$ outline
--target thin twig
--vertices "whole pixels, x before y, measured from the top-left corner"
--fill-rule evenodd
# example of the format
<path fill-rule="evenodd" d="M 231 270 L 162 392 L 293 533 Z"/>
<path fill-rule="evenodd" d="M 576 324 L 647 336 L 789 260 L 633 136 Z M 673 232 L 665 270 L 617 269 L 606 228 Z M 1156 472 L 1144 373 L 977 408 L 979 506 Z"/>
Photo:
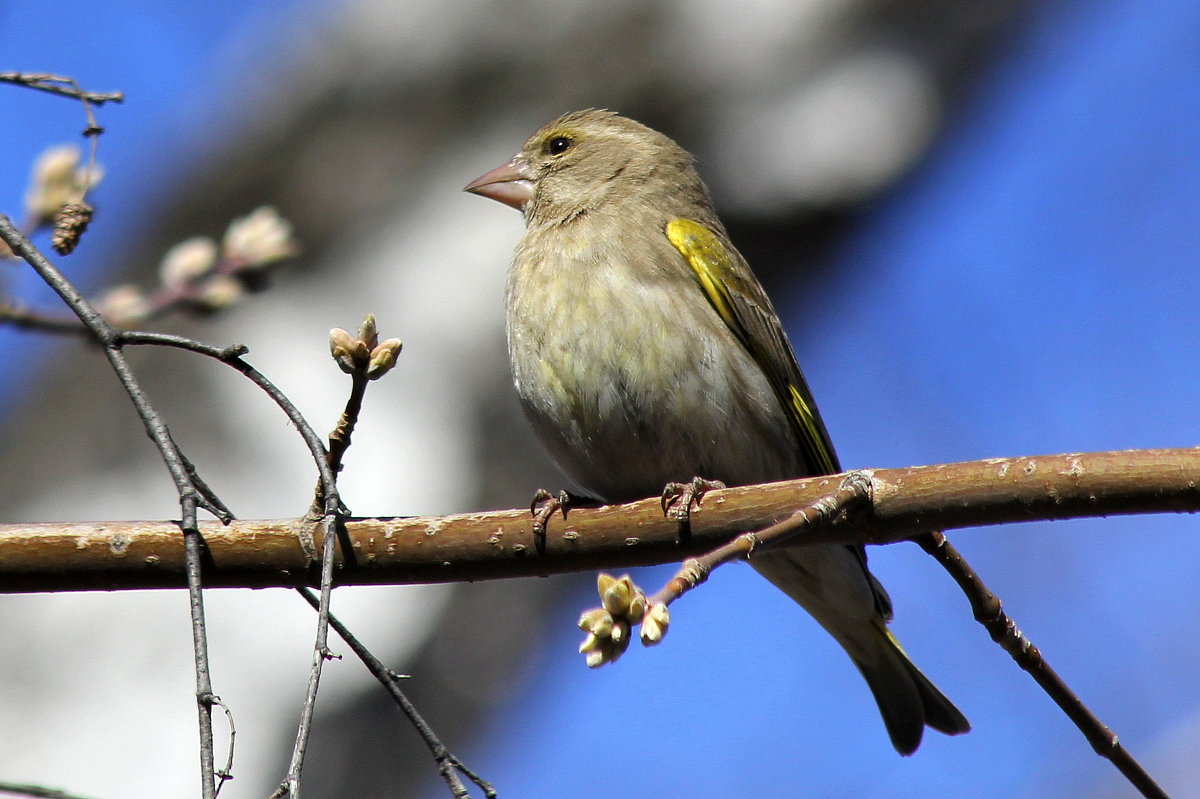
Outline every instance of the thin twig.
<path fill-rule="evenodd" d="M 98 144 L 99 137 L 105 130 L 96 122 L 95 109 L 108 102 L 123 103 L 124 96 L 122 92 L 106 93 L 84 91 L 75 80 L 69 77 L 43 73 L 2 72 L 0 76 L 0 82 L 10 83 L 53 94 L 79 100 L 84 109 L 87 123 L 82 135 L 89 140 L 89 154 L 82 185 L 84 194 L 95 184 Z M 81 195 L 78 199 L 82 202 L 84 198 Z"/>
<path fill-rule="evenodd" d="M 32 784 L 24 784 L 0 782 L 0 793 L 19 796 L 32 797 L 36 799 L 89 799 L 89 798 L 65 791 Z"/>
<path fill-rule="evenodd" d="M 81 324 L 76 316 L 54 315 L 11 304 L 0 303 L 0 321 L 12 327 L 51 333 L 90 336 L 90 330 Z"/>
<path fill-rule="evenodd" d="M 214 773 L 218 781 L 216 786 L 214 797 L 219 796 L 221 790 L 226 782 L 233 779 L 232 769 L 234 760 L 236 729 L 232 713 L 228 705 L 215 695 L 210 698 L 210 704 L 220 707 L 224 712 L 229 730 L 229 739 L 226 764 Z"/>
<path fill-rule="evenodd" d="M 313 664 L 292 759 L 287 776 L 277 792 L 278 795 L 299 799 L 301 775 L 323 663 L 330 655 L 327 645 L 328 609 L 332 589 L 336 533 L 341 504 L 336 487 L 335 467 L 315 431 L 287 396 L 260 372 L 241 358 L 248 350 L 243 344 L 220 348 L 179 336 L 138 331 L 115 331 L 114 336 L 119 345 L 151 345 L 178 348 L 216 359 L 236 369 L 263 389 L 287 415 L 308 445 L 319 472 L 319 488 L 323 507 L 314 506 L 309 516 L 314 522 L 319 515 L 324 540 L 320 574 L 324 612 L 319 617 Z M 353 406 L 355 417 L 361 406 L 362 394 L 366 381 L 364 377 L 360 388 L 357 382 L 349 406 Z M 343 453 L 348 445 L 352 421 L 344 432 Z M 230 777 L 223 771 L 217 774 L 222 782 Z"/>
<path fill-rule="evenodd" d="M 29 88 L 76 99 L 100 106 L 108 102 L 121 103 L 124 99 L 123 92 L 97 93 L 83 90 L 73 78 L 44 73 L 0 72 L 0 82 L 11 83 Z"/>
<path fill-rule="evenodd" d="M 225 347 L 217 347 L 180 336 L 142 331 L 119 331 L 115 333 L 123 344 L 159 346 L 182 349 L 215 359 L 235 369 L 261 389 L 285 414 L 301 436 L 308 448 L 319 473 L 322 486 L 332 486 L 335 481 L 335 475 L 328 462 L 325 446 L 319 435 L 291 400 L 261 372 L 241 358 L 249 351 L 245 345 L 237 344 Z"/>
<path fill-rule="evenodd" d="M 208 657 L 201 579 L 202 542 L 197 519 L 197 507 L 203 507 L 226 523 L 234 516 L 215 494 L 196 476 L 194 468 L 175 443 L 165 422 L 150 403 L 123 354 L 119 335 L 64 276 L 15 228 L 7 217 L 0 213 L 0 236 L 59 296 L 102 346 L 106 357 L 125 389 L 140 418 L 147 433 L 155 444 L 175 484 L 180 500 L 181 515 L 180 528 L 183 534 L 196 676 L 196 697 L 199 722 L 202 795 L 205 799 L 215 799 L 215 779 L 210 699 L 213 695 Z"/>
<path fill-rule="evenodd" d="M 992 639 L 1006 651 L 1021 668 L 1029 674 L 1081 731 L 1096 753 L 1112 762 L 1124 777 L 1147 799 L 1169 799 L 1164 791 L 1122 745 L 1115 734 L 1103 724 L 1050 666 L 1038 648 L 1022 633 L 1013 620 L 1004 610 L 1001 602 L 941 532 L 921 534 L 913 540 L 949 573 L 967 597 L 975 618 L 988 632 Z"/>
<path fill-rule="evenodd" d="M 314 713 L 318 688 L 324 662 L 334 656 L 328 648 L 329 609 L 331 597 L 337 514 L 328 511 L 322 522 L 323 548 L 320 595 L 318 605 L 318 624 L 311 671 L 292 757 L 287 774 L 281 786 L 282 794 L 290 799 L 300 799 L 300 780 Z M 331 500 L 336 503 L 336 493 L 327 495 L 327 503 Z"/>
<path fill-rule="evenodd" d="M 492 785 L 470 769 L 443 744 L 400 687 L 400 677 L 377 658 L 332 614 L 329 619 L 331 625 L 340 636 L 387 691 L 410 721 L 429 749 L 438 766 L 439 771 L 456 799 L 470 796 L 457 773 L 464 775 L 481 788 L 488 799 L 494 799 L 498 794 Z M 314 609 L 319 609 L 319 600 L 308 589 L 296 589 Z"/>
<path fill-rule="evenodd" d="M 321 567 L 320 594 L 318 605 L 318 626 L 314 648 L 314 655 L 306 697 L 302 709 L 300 723 L 289 769 L 281 788 L 288 799 L 300 799 L 300 779 L 313 717 L 318 688 L 324 661 L 330 657 L 327 640 L 330 621 L 329 610 L 333 580 L 335 544 L 340 525 L 339 513 L 341 505 L 336 486 L 336 474 L 340 470 L 342 457 L 348 448 L 353 430 L 357 422 L 368 381 L 365 375 L 354 373 L 352 377 L 352 387 L 345 408 L 333 433 L 329 436 L 330 446 L 325 458 L 310 517 L 322 512 L 323 545 Z M 352 557 L 352 550 L 346 548 L 346 557 Z"/>
<path fill-rule="evenodd" d="M 700 556 L 683 561 L 679 570 L 657 593 L 647 600 L 651 605 L 662 604 L 669 605 L 688 591 L 703 583 L 714 569 L 730 561 L 749 558 L 760 548 L 776 546 L 793 538 L 803 530 L 827 526 L 842 515 L 871 499 L 871 478 L 869 472 L 847 472 L 836 492 L 819 498 L 798 510 L 785 520 L 761 530 L 743 533 L 727 543 Z"/>
<path fill-rule="evenodd" d="M 327 459 L 331 472 L 335 475 L 340 473 L 343 467 L 343 459 L 351 444 L 352 435 L 360 415 L 366 389 L 370 381 L 364 372 L 353 372 L 350 376 L 352 381 L 350 394 L 336 426 L 330 434 Z M 314 501 L 314 508 L 322 506 L 324 501 L 324 483 L 317 485 Z"/>
<path fill-rule="evenodd" d="M 120 332 L 119 337 L 123 343 L 133 345 L 153 345 L 179 348 L 216 359 L 236 369 L 265 391 L 287 415 L 308 445 L 319 472 L 319 491 L 323 499 L 320 507 L 314 506 L 309 515 L 309 524 L 319 516 L 323 539 L 320 579 L 323 612 L 319 614 L 313 662 L 295 745 L 287 776 L 274 795 L 300 799 L 300 780 L 323 663 L 331 656 L 327 646 L 328 610 L 332 589 L 336 534 L 340 523 L 341 501 L 336 487 L 335 468 L 316 432 L 286 395 L 260 372 L 241 358 L 248 350 L 242 345 L 220 348 L 178 336 L 143 332 Z M 361 409 L 361 391 L 352 392 L 351 404 Z M 350 438 L 346 431 L 346 446 Z"/>

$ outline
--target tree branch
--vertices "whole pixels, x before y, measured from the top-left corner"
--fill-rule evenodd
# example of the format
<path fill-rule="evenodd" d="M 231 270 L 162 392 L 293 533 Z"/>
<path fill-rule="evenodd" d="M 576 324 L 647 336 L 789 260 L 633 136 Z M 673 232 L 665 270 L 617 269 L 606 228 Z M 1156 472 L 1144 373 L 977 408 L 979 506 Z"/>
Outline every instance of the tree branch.
<path fill-rule="evenodd" d="M 764 528 L 837 491 L 844 476 L 831 476 L 712 491 L 692 514 L 690 536 L 681 541 L 677 524 L 663 517 L 658 497 L 624 505 L 574 509 L 549 525 L 544 555 L 537 552 L 527 509 L 435 517 L 347 518 L 344 531 L 356 557 L 352 568 L 340 557 L 334 579 L 338 585 L 426 583 L 518 577 L 675 562 L 709 551 L 746 531 Z M 859 472 L 870 484 L 871 505 L 830 525 L 799 532 L 794 543 L 892 543 L 937 530 L 1017 522 L 1143 513 L 1200 511 L 1200 449 L 1187 448 L 1034 456 Z M 91 522 L 0 525 L 0 592 L 21 592 L 182 587 L 185 583 L 176 522 Z M 307 541 L 321 544 L 320 530 L 302 520 L 265 520 L 201 525 L 210 558 L 203 573 L 204 585 L 214 587 L 293 587 L 315 585 Z"/>
<path fill-rule="evenodd" d="M 215 799 L 216 786 L 211 717 L 213 694 L 209 664 L 201 582 L 201 562 L 204 549 L 199 530 L 198 508 L 203 508 L 225 522 L 233 518 L 232 513 L 201 478 L 174 440 L 164 419 L 151 404 L 124 355 L 118 331 L 104 319 L 67 278 L 13 226 L 5 215 L 0 214 L 0 239 L 18 256 L 55 292 L 90 332 L 92 338 L 99 344 L 140 418 L 147 435 L 154 443 L 175 484 L 179 498 L 181 518 L 177 526 L 183 535 L 181 570 L 188 589 L 194 651 L 202 781 L 202 796 L 206 799 Z"/>
<path fill-rule="evenodd" d="M 459 777 L 460 773 L 480 787 L 488 799 L 495 799 L 497 793 L 493 786 L 469 768 L 443 744 L 400 687 L 402 677 L 387 667 L 364 646 L 350 630 L 333 615 L 329 614 L 329 623 L 356 654 L 373 676 L 377 679 L 407 717 L 430 751 L 438 766 L 438 771 L 456 799 L 465 799 L 469 793 Z M 300 587 L 299 593 L 314 609 L 320 612 L 319 599 L 306 589 Z"/>
<path fill-rule="evenodd" d="M 1005 612 L 999 599 L 982 581 L 974 570 L 940 531 L 917 536 L 916 543 L 942 566 L 959 585 L 971 605 L 974 617 L 988 632 L 990 636 L 1023 670 L 1027 672 L 1083 734 L 1097 754 L 1110 761 L 1140 794 L 1148 799 L 1168 799 L 1167 794 L 1120 742 L 1117 736 L 1092 712 L 1048 663 L 1038 648 L 1022 633 L 1013 619 Z"/>

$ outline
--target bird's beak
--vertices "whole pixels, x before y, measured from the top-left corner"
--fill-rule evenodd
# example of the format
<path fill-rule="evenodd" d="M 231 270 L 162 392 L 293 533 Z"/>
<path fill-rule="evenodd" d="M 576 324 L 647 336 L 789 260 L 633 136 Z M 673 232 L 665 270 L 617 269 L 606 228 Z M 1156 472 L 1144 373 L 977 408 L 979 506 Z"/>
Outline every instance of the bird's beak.
<path fill-rule="evenodd" d="M 464 187 L 465 191 L 492 199 L 519 210 L 523 210 L 524 206 L 533 198 L 534 190 L 532 171 L 528 165 L 515 159 L 484 174 L 472 181 Z"/>

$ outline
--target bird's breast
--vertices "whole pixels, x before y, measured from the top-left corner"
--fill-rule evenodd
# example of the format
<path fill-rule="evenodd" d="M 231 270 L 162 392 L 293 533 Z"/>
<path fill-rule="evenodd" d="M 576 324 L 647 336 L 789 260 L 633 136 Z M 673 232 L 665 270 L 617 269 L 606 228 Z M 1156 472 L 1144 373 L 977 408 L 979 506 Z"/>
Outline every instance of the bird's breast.
<path fill-rule="evenodd" d="M 783 412 L 762 372 L 713 311 L 684 264 L 662 259 L 678 258 L 664 238 L 662 248 L 640 248 L 602 236 L 599 244 L 565 233 L 549 243 L 527 236 L 515 257 L 507 288 L 507 336 L 515 386 L 536 432 L 562 469 L 583 489 L 609 501 L 627 500 L 657 494 L 666 482 L 686 480 L 697 475 L 734 484 L 780 479 L 799 474 L 795 444 Z"/>

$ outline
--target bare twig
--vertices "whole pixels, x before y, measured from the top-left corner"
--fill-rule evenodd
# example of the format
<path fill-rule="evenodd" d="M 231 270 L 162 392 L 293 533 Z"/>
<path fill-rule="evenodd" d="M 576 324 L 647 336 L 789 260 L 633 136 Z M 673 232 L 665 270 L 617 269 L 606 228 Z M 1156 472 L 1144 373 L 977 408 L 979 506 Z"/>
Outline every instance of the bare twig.
<path fill-rule="evenodd" d="M 295 745 L 287 776 L 275 794 L 298 799 L 300 794 L 300 778 L 309 737 L 323 663 L 331 656 L 327 646 L 328 610 L 332 590 L 336 534 L 341 504 L 336 485 L 335 466 L 315 431 L 291 401 L 263 374 L 240 358 L 248 350 L 242 345 L 220 348 L 178 336 L 141 332 L 122 332 L 117 335 L 124 344 L 153 345 L 178 348 L 216 359 L 236 369 L 265 391 L 288 416 L 308 445 L 319 472 L 319 493 L 323 499 L 319 506 L 315 505 L 303 526 L 307 528 L 318 521 L 322 532 L 322 553 L 320 575 L 322 611 L 319 615 L 313 662 Z M 362 392 L 356 388 L 346 410 L 361 408 Z M 299 542 L 311 537 L 303 532 L 296 537 Z M 224 780 L 226 772 L 222 770 L 217 776 Z M 349 435 L 348 429 L 345 434 L 347 446 Z"/>
<path fill-rule="evenodd" d="M 458 775 L 464 775 L 483 790 L 485 796 L 491 799 L 498 795 L 492 785 L 470 769 L 443 744 L 400 687 L 400 677 L 377 658 L 334 616 L 330 615 L 329 623 L 391 696 L 410 721 L 429 749 L 438 765 L 439 772 L 456 798 L 470 796 Z M 301 588 L 299 592 L 314 609 L 319 609 L 319 600 L 309 590 Z"/>
<path fill-rule="evenodd" d="M 326 449 L 319 435 L 291 400 L 262 373 L 240 357 L 248 353 L 248 348 L 240 344 L 223 347 L 217 347 L 183 337 L 167 334 L 139 331 L 117 331 L 116 335 L 123 345 L 150 345 L 182 349 L 215 359 L 235 369 L 265 392 L 285 414 L 303 439 L 317 468 L 321 483 L 336 499 L 335 476 L 328 463 Z"/>
<path fill-rule="evenodd" d="M 0 72 L 0 82 L 13 84 L 78 100 L 84 108 L 87 124 L 81 135 L 89 140 L 89 155 L 83 181 L 84 192 L 95 184 L 97 161 L 98 139 L 105 129 L 98 125 L 94 110 L 108 102 L 121 103 L 124 98 L 123 93 L 98 93 L 83 90 L 75 80 L 69 77 L 43 73 Z M 69 248 L 61 252 L 68 252 L 75 246 L 71 244 Z M 83 196 L 79 196 L 79 201 L 83 202 Z"/>
<path fill-rule="evenodd" d="M 228 705 L 215 695 L 210 698 L 210 704 L 220 707 L 224 712 L 229 730 L 229 739 L 226 764 L 214 773 L 218 781 L 215 788 L 214 797 L 218 796 L 225 783 L 233 778 L 232 770 L 234 758 L 236 731 L 233 715 Z"/>
<path fill-rule="evenodd" d="M 335 475 L 339 474 L 343 467 L 343 459 L 351 443 L 351 438 L 361 411 L 366 389 L 370 381 L 364 373 L 351 373 L 351 391 L 337 424 L 329 436 L 328 453 L 326 457 L 330 471 Z M 325 498 L 325 487 L 323 482 L 318 484 L 314 498 L 313 510 L 322 506 Z M 348 551 L 347 555 L 352 555 L 352 551 Z"/>
<path fill-rule="evenodd" d="M 329 611 L 333 583 L 334 547 L 338 530 L 340 499 L 337 495 L 335 477 L 341 468 L 341 461 L 350 444 L 351 436 L 360 414 L 368 380 L 365 374 L 353 373 L 351 391 L 337 425 L 329 438 L 330 444 L 310 515 L 324 511 L 320 595 L 316 605 L 318 612 L 318 626 L 310 678 L 289 770 L 280 788 L 283 796 L 300 799 L 300 779 L 314 712 L 318 688 L 324 661 L 331 656 L 328 647 L 328 626 L 332 620 Z M 347 548 L 343 557 L 353 558 L 353 551 Z M 311 594 L 302 592 L 307 600 Z M 326 470 L 330 476 L 327 481 Z"/>
<path fill-rule="evenodd" d="M 45 92 L 80 100 L 98 106 L 108 102 L 121 103 L 125 99 L 122 92 L 98 93 L 83 90 L 73 78 L 45 73 L 0 72 L 0 82 L 10 83 Z"/>
<path fill-rule="evenodd" d="M 682 563 L 679 571 L 654 595 L 648 599 L 650 605 L 669 605 L 688 591 L 706 581 L 712 570 L 726 563 L 751 557 L 756 550 L 778 545 L 792 539 L 803 530 L 828 526 L 839 516 L 870 500 L 871 482 L 867 472 L 849 472 L 835 493 L 819 498 L 798 510 L 787 519 L 761 530 L 743 533 L 732 540 L 698 557 L 688 559 Z"/>
<path fill-rule="evenodd" d="M 37 785 L 0 782 L 0 793 L 18 796 L 33 797 L 37 799 L 88 799 L 88 798 L 69 792 Z"/>
<path fill-rule="evenodd" d="M 630 624 L 636 624 L 656 606 L 666 606 L 707 579 L 712 570 L 729 561 L 748 558 L 759 548 L 784 543 L 802 530 L 831 525 L 836 518 L 870 501 L 872 484 L 868 472 L 850 472 L 836 492 L 819 499 L 796 512 L 791 518 L 758 532 L 748 532 L 702 556 L 685 561 L 677 574 L 654 596 L 632 602 L 641 591 L 626 576 L 619 580 L 601 574 L 600 592 L 606 606 L 585 612 L 579 626 L 589 633 L 581 652 L 587 653 L 589 667 L 617 660 L 625 649 Z M 1096 753 L 1110 761 L 1146 799 L 1168 799 L 1165 793 L 1119 741 L 1049 665 L 1038 648 L 1029 641 L 1003 609 L 1002 604 L 940 530 L 915 536 L 914 540 L 947 570 L 968 598 L 975 617 L 995 641 L 1028 673 L 1082 732 Z M 642 637 L 646 644 L 658 643 L 666 629 L 667 614 L 654 621 L 655 629 L 643 628 Z M 605 594 L 614 583 L 624 583 L 622 601 L 616 602 Z M 607 638 L 615 625 L 623 625 L 623 638 L 615 642 Z"/>
<path fill-rule="evenodd" d="M 203 507 L 224 522 L 233 519 L 232 513 L 197 475 L 194 468 L 175 443 L 165 422 L 150 403 L 123 354 L 120 336 L 76 289 L 12 224 L 6 216 L 0 214 L 0 238 L 42 278 L 90 331 L 92 336 L 103 348 L 105 356 L 121 382 L 173 479 L 180 499 L 181 517 L 179 526 L 184 536 L 185 566 L 192 626 L 196 677 L 196 695 L 200 732 L 202 795 L 205 799 L 215 799 L 215 782 L 211 714 L 212 687 L 209 667 L 201 581 L 202 542 L 198 528 L 197 509 Z"/>
<path fill-rule="evenodd" d="M 1166 793 L 1128 752 L 1109 728 L 1103 724 L 1050 666 L 1038 648 L 1022 633 L 1013 620 L 1004 610 L 1000 599 L 989 590 L 971 567 L 940 531 L 917 536 L 914 540 L 950 574 L 969 600 L 975 618 L 988 632 L 992 639 L 1004 649 L 1022 669 L 1028 673 L 1082 732 L 1096 753 L 1112 762 L 1125 778 L 1147 799 L 1168 799 Z"/>
<path fill-rule="evenodd" d="M 60 314 L 52 314 L 0 301 L 0 321 L 13 327 L 50 333 L 76 335 L 87 337 L 91 335 L 89 329 L 81 324 L 77 317 Z"/>
<path fill-rule="evenodd" d="M 308 445 L 319 472 L 319 493 L 321 501 L 313 507 L 303 526 L 305 530 L 318 521 L 322 532 L 322 551 L 320 577 L 322 610 L 319 614 L 313 662 L 295 745 L 287 776 L 275 794 L 299 799 L 301 773 L 312 721 L 323 663 L 331 656 L 327 645 L 328 611 L 333 583 L 336 533 L 342 504 L 336 487 L 335 466 L 315 431 L 291 401 L 263 374 L 240 358 L 248 351 L 241 345 L 219 348 L 177 336 L 140 332 L 126 332 L 118 334 L 123 343 L 175 347 L 216 359 L 233 367 L 262 388 L 288 416 Z M 354 409 L 354 418 L 361 407 L 362 393 L 356 382 L 347 410 Z M 305 541 L 312 537 L 301 531 L 296 540 Z M 349 429 L 345 433 L 345 447 L 349 441 Z"/>
<path fill-rule="evenodd" d="M 328 638 L 329 610 L 333 578 L 334 546 L 337 536 L 334 528 L 337 520 L 335 511 L 328 511 L 323 520 L 323 551 L 318 610 L 318 626 L 311 670 L 296 741 L 286 777 L 275 795 L 292 799 L 300 799 L 300 782 L 322 669 L 324 661 L 333 657 L 327 643 Z M 337 502 L 336 491 L 327 495 L 327 501 Z"/>

